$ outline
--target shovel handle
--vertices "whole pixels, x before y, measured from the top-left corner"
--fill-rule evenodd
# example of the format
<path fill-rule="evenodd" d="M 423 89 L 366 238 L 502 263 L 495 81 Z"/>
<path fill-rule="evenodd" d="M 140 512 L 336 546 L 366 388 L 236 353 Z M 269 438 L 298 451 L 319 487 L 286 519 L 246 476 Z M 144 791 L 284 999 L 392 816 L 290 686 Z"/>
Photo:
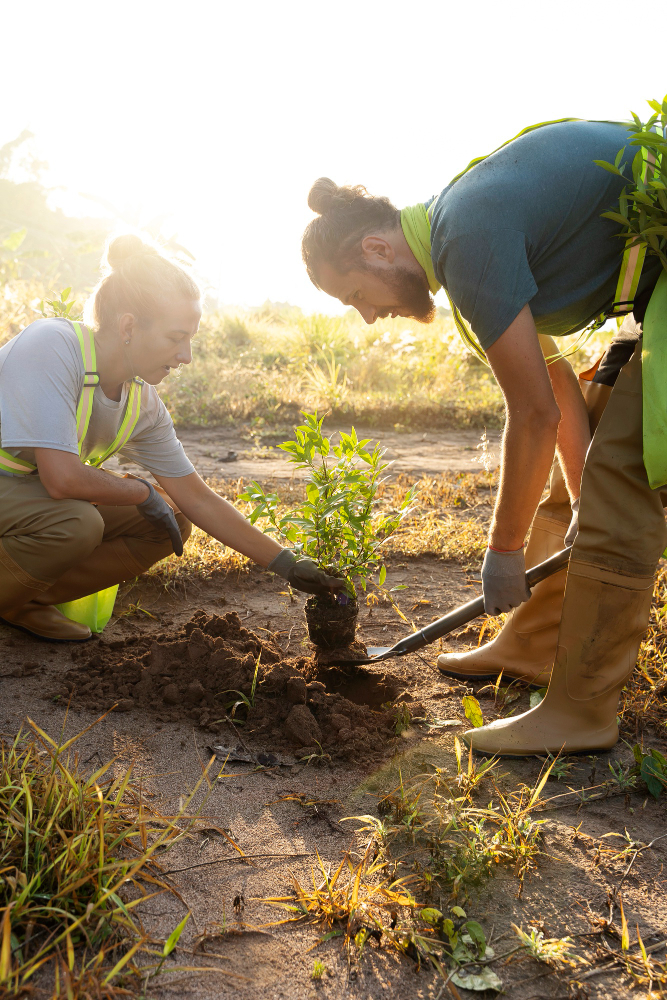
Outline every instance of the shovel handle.
<path fill-rule="evenodd" d="M 421 648 L 448 634 L 454 630 L 468 623 L 484 613 L 483 595 L 459 607 L 428 625 L 423 629 L 399 641 L 385 655 L 402 655 Z M 571 548 L 566 548 L 528 570 L 526 574 L 526 581 L 529 589 L 562 569 L 567 565 L 570 556 Z"/>

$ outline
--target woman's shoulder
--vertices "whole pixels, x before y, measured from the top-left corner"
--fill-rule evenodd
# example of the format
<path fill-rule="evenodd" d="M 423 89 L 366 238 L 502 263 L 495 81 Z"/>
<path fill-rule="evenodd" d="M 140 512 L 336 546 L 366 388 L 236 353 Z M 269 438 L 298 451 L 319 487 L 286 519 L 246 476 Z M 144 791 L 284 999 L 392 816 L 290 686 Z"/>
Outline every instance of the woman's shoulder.
<path fill-rule="evenodd" d="M 84 368 L 75 330 L 69 321 L 58 317 L 36 319 L 0 349 L 0 365 L 11 358 L 13 363 L 42 364 L 62 358 L 70 369 L 73 362 L 76 368 Z"/>

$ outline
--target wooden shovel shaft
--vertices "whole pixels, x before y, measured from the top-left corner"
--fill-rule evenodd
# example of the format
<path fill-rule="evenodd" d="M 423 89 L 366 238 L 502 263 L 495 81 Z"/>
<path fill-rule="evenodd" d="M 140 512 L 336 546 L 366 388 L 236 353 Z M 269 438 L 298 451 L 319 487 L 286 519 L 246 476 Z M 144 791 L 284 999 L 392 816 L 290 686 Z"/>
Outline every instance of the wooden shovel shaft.
<path fill-rule="evenodd" d="M 375 658 L 373 662 L 393 656 L 405 654 L 420 649 L 480 616 L 484 611 L 484 597 L 480 596 L 428 625 L 423 629 L 400 640 L 386 652 Z M 567 547 L 526 572 L 526 581 L 530 588 L 564 568 L 568 562 L 571 550 Z"/>

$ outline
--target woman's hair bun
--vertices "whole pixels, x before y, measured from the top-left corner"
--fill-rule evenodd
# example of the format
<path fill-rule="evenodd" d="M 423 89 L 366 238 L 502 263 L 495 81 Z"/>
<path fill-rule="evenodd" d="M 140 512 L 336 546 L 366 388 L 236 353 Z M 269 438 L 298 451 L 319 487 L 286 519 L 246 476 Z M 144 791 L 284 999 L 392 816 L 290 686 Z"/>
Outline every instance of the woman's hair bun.
<path fill-rule="evenodd" d="M 364 197 L 367 193 L 365 188 L 361 185 L 353 186 L 338 186 L 332 179 L 325 177 L 321 177 L 314 182 L 308 194 L 308 205 L 311 210 L 319 215 L 323 215 L 338 207 L 342 207 L 352 204 L 358 197 Z"/>
<path fill-rule="evenodd" d="M 126 262 L 129 258 L 140 255 L 160 256 L 159 251 L 150 244 L 141 239 L 138 235 L 130 233 L 117 236 L 109 242 L 106 252 L 106 261 L 110 270 L 116 270 Z"/>

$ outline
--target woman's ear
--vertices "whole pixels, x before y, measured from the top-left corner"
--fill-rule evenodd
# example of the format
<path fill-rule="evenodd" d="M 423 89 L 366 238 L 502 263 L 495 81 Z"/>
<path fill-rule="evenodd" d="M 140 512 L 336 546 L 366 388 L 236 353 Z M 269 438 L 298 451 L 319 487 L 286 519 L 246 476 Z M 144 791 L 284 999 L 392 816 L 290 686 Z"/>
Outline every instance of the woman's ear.
<path fill-rule="evenodd" d="M 120 339 L 125 345 L 129 345 L 131 341 L 136 323 L 134 315 L 130 313 L 126 313 L 119 318 L 118 329 Z"/>

